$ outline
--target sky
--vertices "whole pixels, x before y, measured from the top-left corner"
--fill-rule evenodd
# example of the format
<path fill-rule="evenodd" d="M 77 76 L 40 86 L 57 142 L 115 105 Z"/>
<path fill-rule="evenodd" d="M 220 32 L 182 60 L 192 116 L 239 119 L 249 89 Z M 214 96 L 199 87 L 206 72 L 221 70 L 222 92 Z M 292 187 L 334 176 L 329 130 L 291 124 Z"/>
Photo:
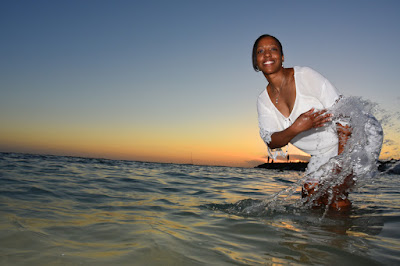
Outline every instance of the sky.
<path fill-rule="evenodd" d="M 5 0 L 0 3 L 0 94 L 0 151 L 63 155 L 173 163 L 186 163 L 250 167 L 266 162 L 267 149 L 259 135 L 256 105 L 257 96 L 265 87 L 267 83 L 263 75 L 252 70 L 251 51 L 255 38 L 266 33 L 274 35 L 282 42 L 285 55 L 285 67 L 297 66 L 310 66 L 325 76 L 346 96 L 357 96 L 376 103 L 381 111 L 376 115 L 384 118 L 385 140 L 381 158 L 399 158 L 400 91 L 399 87 L 400 37 L 400 0 L 370 1 L 366 0 L 340 1 L 309 0 L 305 1 L 238 1 L 232 0 L 160 1 L 105 1 L 97 0 L 75 1 L 15 1 Z M 301 158 L 304 154 L 290 146 L 289 152 L 292 158 Z"/>

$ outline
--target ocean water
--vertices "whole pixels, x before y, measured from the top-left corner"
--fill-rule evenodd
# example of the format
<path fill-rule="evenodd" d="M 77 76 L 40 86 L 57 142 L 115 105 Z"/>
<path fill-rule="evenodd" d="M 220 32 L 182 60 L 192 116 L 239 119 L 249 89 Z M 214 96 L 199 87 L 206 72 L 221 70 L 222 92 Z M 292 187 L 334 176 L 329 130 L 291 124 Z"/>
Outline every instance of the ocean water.
<path fill-rule="evenodd" d="M 353 205 L 349 211 L 336 212 L 313 209 L 299 209 L 289 203 L 278 209 L 243 215 L 240 209 L 244 206 L 261 201 L 296 183 L 303 173 L 292 171 L 152 163 L 71 157 L 0 153 L 0 265 L 289 265 L 400 265 L 400 183 L 398 174 L 381 173 L 370 182 L 349 195 Z M 291 197 L 301 197 L 299 188 Z"/>

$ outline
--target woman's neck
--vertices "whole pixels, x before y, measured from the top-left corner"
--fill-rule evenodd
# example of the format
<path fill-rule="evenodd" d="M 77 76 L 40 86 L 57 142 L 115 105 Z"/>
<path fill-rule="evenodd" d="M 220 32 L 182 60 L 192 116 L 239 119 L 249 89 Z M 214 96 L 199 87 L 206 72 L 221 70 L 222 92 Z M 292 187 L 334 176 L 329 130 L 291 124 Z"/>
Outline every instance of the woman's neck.
<path fill-rule="evenodd" d="M 269 85 L 274 89 L 277 90 L 281 90 L 281 87 L 286 77 L 286 73 L 287 71 L 285 68 L 281 68 L 278 72 L 271 74 L 264 74 L 264 75 L 268 81 Z"/>

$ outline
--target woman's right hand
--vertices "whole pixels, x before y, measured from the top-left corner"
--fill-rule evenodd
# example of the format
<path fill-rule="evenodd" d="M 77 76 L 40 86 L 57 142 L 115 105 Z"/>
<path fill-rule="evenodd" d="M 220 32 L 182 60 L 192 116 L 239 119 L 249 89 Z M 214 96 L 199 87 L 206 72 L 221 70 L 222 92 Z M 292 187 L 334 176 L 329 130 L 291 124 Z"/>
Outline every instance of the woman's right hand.
<path fill-rule="evenodd" d="M 278 148 L 282 147 L 288 144 L 295 136 L 304 131 L 314 128 L 318 128 L 324 126 L 326 122 L 332 121 L 331 120 L 332 115 L 328 113 L 325 109 L 320 111 L 317 111 L 313 108 L 308 111 L 300 115 L 292 125 L 288 128 L 282 131 L 273 133 L 271 136 L 271 140 L 268 145 L 271 149 Z"/>
<path fill-rule="evenodd" d="M 297 132 L 302 133 L 300 132 L 306 131 L 313 128 L 317 128 L 325 126 L 325 122 L 326 123 L 331 121 L 332 114 L 328 113 L 326 109 L 320 110 L 322 111 L 317 111 L 313 108 L 308 111 L 300 115 L 296 120 L 293 125 Z"/>

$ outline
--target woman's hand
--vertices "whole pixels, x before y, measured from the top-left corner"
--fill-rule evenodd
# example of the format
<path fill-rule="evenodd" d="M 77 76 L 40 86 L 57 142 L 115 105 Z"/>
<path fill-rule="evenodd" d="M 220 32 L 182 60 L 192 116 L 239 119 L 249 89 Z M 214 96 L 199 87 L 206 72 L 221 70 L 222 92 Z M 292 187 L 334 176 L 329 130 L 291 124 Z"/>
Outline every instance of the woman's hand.
<path fill-rule="evenodd" d="M 348 140 L 351 135 L 352 131 L 351 132 L 351 127 L 347 125 L 345 126 L 339 123 L 337 123 L 337 131 L 339 142 L 338 150 L 338 154 L 341 154 L 344 150 L 344 148 Z"/>
<path fill-rule="evenodd" d="M 300 115 L 296 120 L 293 125 L 299 133 L 313 128 L 317 128 L 325 126 L 325 122 L 326 123 L 331 121 L 332 114 L 327 113 L 327 110 L 324 109 L 320 111 L 317 111 L 313 108 L 308 111 Z"/>
<path fill-rule="evenodd" d="M 292 125 L 286 129 L 282 131 L 273 133 L 271 136 L 271 141 L 268 146 L 272 149 L 282 147 L 288 144 L 295 136 L 304 131 L 314 128 L 318 128 L 324 126 L 327 122 L 331 121 L 331 114 L 327 113 L 326 109 L 314 112 L 316 110 L 313 108 L 308 111 L 300 115 Z"/>

